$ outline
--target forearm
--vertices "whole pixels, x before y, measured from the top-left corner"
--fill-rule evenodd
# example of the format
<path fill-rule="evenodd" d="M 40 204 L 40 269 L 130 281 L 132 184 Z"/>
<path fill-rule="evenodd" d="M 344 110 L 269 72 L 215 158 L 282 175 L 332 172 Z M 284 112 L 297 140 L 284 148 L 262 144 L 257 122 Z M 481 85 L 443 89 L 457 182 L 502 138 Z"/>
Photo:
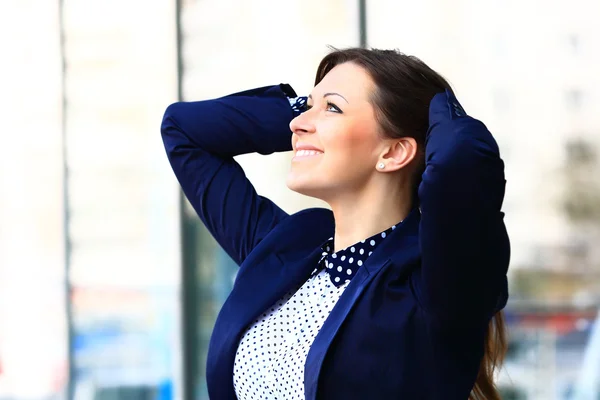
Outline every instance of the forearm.
<path fill-rule="evenodd" d="M 161 129 L 162 137 L 171 166 L 186 196 L 207 228 L 218 242 L 237 263 L 241 264 L 252 250 L 287 214 L 268 199 L 259 196 L 239 165 L 233 158 L 237 155 L 254 152 L 264 154 L 291 149 L 291 135 L 289 124 L 294 114 L 287 96 L 279 85 L 247 91 L 212 100 L 175 103 L 166 110 Z"/>
<path fill-rule="evenodd" d="M 421 220 L 420 241 L 422 252 L 422 298 L 427 307 L 440 317 L 447 318 L 463 313 L 485 315 L 491 310 L 502 290 L 509 257 L 509 244 L 501 210 L 505 187 L 504 164 L 500 157 L 497 145 L 491 134 L 482 123 L 470 117 L 465 116 L 460 118 L 439 120 L 432 124 L 427 141 L 426 154 L 427 164 L 419 190 L 419 197 L 422 216 Z"/>
<path fill-rule="evenodd" d="M 280 84 L 238 93 L 215 99 L 193 102 L 179 102 L 168 107 L 165 113 L 161 129 L 167 152 L 174 151 L 183 147 L 200 148 L 209 153 L 223 157 L 232 157 L 237 155 L 255 152 L 262 154 L 291 150 L 291 135 L 289 124 L 294 115 L 287 96 L 291 87 L 285 94 Z"/>

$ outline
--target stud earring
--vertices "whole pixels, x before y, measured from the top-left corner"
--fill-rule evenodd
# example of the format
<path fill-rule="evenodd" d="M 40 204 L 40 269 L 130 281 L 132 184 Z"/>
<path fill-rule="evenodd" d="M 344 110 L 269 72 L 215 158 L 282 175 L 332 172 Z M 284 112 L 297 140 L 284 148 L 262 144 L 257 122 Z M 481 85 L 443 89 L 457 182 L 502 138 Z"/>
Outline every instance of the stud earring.
<path fill-rule="evenodd" d="M 380 163 L 376 166 L 380 169 L 384 169 L 385 168 L 385 164 L 384 163 Z"/>

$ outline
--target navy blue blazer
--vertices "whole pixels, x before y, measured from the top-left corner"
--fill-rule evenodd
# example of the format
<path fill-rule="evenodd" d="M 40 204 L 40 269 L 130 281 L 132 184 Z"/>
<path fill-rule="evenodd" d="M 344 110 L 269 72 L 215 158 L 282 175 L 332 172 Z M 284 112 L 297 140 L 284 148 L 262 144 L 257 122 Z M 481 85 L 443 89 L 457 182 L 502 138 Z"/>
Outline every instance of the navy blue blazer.
<path fill-rule="evenodd" d="M 509 260 L 509 242 L 501 210 L 505 187 L 504 168 L 497 144 L 484 124 L 466 115 L 453 94 L 449 91 L 435 95 L 430 106 L 430 125 L 426 145 L 426 168 L 419 189 L 419 206 L 378 247 L 353 278 L 316 337 L 306 360 L 304 381 L 306 399 L 340 400 L 363 399 L 467 399 L 473 387 L 483 354 L 486 327 L 494 313 L 503 308 L 508 297 L 506 276 Z M 254 319 L 288 292 L 308 279 L 321 254 L 320 245 L 334 234 L 334 222 L 331 210 L 315 208 L 289 215 L 268 199 L 258 195 L 233 156 L 255 152 L 266 154 L 291 150 L 290 120 L 295 116 L 285 95 L 295 96 L 289 85 L 277 85 L 238 93 L 213 100 L 175 103 L 167 108 L 161 130 L 168 158 L 185 194 L 210 232 L 240 267 L 233 289 L 218 316 L 210 343 L 207 364 L 208 391 L 211 399 L 228 400 L 236 398 L 233 385 L 233 362 L 241 336 Z"/>

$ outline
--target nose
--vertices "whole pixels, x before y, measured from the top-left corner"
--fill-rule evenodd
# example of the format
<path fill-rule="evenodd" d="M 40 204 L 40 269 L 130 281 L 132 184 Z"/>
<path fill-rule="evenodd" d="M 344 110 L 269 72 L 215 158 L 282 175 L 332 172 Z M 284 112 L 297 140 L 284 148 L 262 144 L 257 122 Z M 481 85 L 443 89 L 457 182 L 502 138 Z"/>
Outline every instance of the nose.
<path fill-rule="evenodd" d="M 290 123 L 290 130 L 295 134 L 299 135 L 315 133 L 316 129 L 311 117 L 310 116 L 310 111 L 306 111 L 293 119 Z"/>

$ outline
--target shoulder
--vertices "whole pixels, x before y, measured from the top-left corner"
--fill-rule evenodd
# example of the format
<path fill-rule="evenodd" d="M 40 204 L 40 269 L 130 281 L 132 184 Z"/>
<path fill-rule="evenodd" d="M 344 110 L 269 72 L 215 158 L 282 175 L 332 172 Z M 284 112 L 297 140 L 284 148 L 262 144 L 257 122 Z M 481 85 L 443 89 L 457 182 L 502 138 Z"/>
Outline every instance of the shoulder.
<path fill-rule="evenodd" d="M 280 234 L 285 232 L 289 237 L 303 242 L 311 242 L 312 240 L 306 236 L 311 236 L 320 244 L 334 234 L 334 228 L 335 224 L 333 214 L 331 210 L 323 208 L 310 208 L 298 212 L 291 215 L 281 222 L 277 229 Z"/>
<path fill-rule="evenodd" d="M 331 210 L 323 208 L 309 208 L 290 215 L 281 221 L 269 234 L 265 236 L 260 245 L 261 249 L 269 249 L 278 253 L 294 252 L 299 251 L 311 251 L 322 244 L 334 234 L 334 219 Z"/>
<path fill-rule="evenodd" d="M 321 227 L 328 227 L 334 224 L 334 219 L 332 211 L 328 209 L 324 208 L 308 208 L 310 209 L 305 209 L 291 215 L 286 219 L 286 223 L 292 224 L 296 224 L 300 226 L 311 224 L 317 224 Z"/>

